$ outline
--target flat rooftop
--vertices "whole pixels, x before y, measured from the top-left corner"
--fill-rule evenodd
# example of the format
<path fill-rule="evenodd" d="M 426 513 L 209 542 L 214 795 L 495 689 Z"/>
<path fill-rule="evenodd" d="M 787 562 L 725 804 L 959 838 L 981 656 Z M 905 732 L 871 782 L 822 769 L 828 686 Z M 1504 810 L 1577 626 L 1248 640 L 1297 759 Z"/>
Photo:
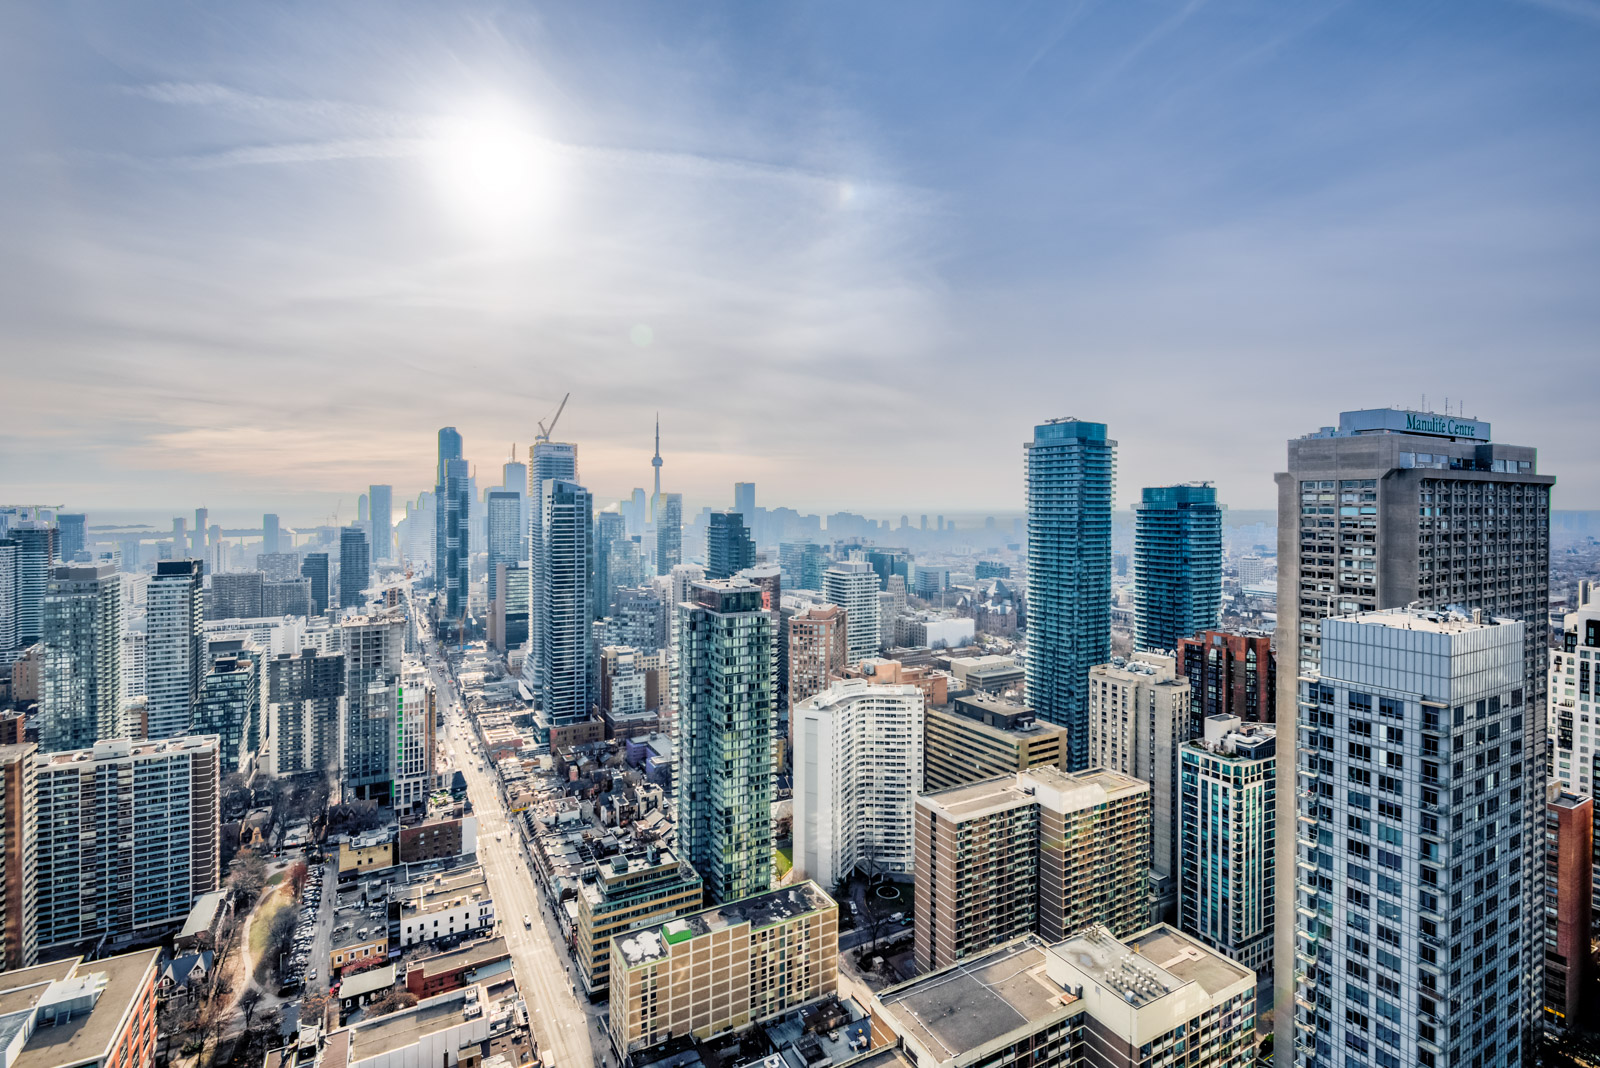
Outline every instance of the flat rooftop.
<path fill-rule="evenodd" d="M 963 820 L 991 814 L 1034 803 L 1035 798 L 1019 785 L 1016 776 L 1012 774 L 925 794 L 918 800 L 921 805 L 953 820 Z"/>
<path fill-rule="evenodd" d="M 12 1063 L 10 1068 L 56 1068 L 74 1066 L 104 1057 L 142 991 L 147 978 L 152 980 L 160 949 L 151 949 L 90 962 L 73 959 L 0 974 L 0 1003 L 6 1011 L 20 1011 L 43 1000 L 51 982 L 66 982 L 103 973 L 106 981 L 91 1011 L 81 1014 L 73 1013 L 65 1023 L 38 1027 Z"/>
<path fill-rule="evenodd" d="M 436 975 L 449 971 L 470 968 L 483 963 L 500 960 L 509 956 L 509 951 L 503 936 L 467 944 L 445 952 L 412 959 L 408 965 L 408 969 L 420 969 L 424 975 Z"/>
<path fill-rule="evenodd" d="M 896 1030 L 943 1060 L 953 1060 L 1022 1028 L 1037 1029 L 1042 1021 L 1056 1015 L 1069 1016 L 1077 999 L 1052 981 L 1047 974 L 1047 949 L 1037 938 L 1030 936 L 884 991 L 879 999 Z"/>
<path fill-rule="evenodd" d="M 755 930 L 803 915 L 837 907 L 836 903 L 814 882 L 808 881 L 716 906 L 667 921 L 659 925 L 618 936 L 613 940 L 621 942 L 625 958 L 631 966 L 666 956 L 668 945 L 746 923 Z"/>
<path fill-rule="evenodd" d="M 1049 951 L 1092 982 L 1115 991 L 1135 1007 L 1146 1006 L 1193 982 L 1212 997 L 1250 977 L 1253 973 L 1171 926 L 1160 924 L 1121 941 L 1097 925 L 1050 947 Z"/>
<path fill-rule="evenodd" d="M 1357 614 L 1347 617 L 1347 621 L 1368 625 L 1378 625 L 1392 628 L 1443 634 L 1461 634 L 1499 624 L 1499 621 L 1484 614 L 1481 621 L 1476 622 L 1469 616 L 1451 612 L 1398 608 Z"/>
<path fill-rule="evenodd" d="M 350 1029 L 350 1063 L 357 1063 L 415 1045 L 426 1036 L 453 1027 L 467 1019 L 466 1010 L 469 1004 L 476 1006 L 477 1015 L 486 1015 L 490 1008 L 487 996 L 480 987 L 472 986 L 453 991 L 425 1000 L 413 1008 L 353 1025 Z"/>

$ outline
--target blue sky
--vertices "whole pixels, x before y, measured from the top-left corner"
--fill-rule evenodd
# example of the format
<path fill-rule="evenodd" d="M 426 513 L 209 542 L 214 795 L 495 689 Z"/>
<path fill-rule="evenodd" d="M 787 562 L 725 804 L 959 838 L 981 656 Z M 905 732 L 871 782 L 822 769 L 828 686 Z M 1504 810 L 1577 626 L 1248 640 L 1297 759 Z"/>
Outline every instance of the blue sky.
<path fill-rule="evenodd" d="M 1210 477 L 1235 508 L 1269 507 L 1285 439 L 1334 421 L 1340 408 L 1463 402 L 1504 440 L 1538 445 L 1562 507 L 1600 507 L 1600 463 L 1588 419 L 1600 373 L 1600 3 L 1119 2 L 1114 3 L 695 5 L 34 3 L 0 11 L 0 352 L 6 383 L 0 450 L 0 497 L 93 507 L 241 507 L 314 512 L 377 481 L 414 494 L 431 476 L 435 428 L 459 426 L 483 482 L 570 389 L 559 436 L 579 441 L 581 474 L 602 497 L 646 483 L 652 415 L 661 410 L 668 488 L 722 504 L 734 480 L 756 480 L 764 503 L 814 508 L 1014 510 L 1022 499 L 1022 443 L 1045 417 L 1075 415 L 1111 424 L 1124 503 L 1143 485 Z"/>

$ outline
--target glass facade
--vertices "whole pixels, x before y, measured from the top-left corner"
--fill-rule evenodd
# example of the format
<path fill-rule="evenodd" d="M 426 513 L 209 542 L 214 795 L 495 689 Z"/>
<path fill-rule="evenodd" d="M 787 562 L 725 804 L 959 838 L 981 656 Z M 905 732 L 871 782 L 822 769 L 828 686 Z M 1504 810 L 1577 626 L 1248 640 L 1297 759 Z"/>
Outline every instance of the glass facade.
<path fill-rule="evenodd" d="M 1217 625 L 1220 611 L 1222 559 L 1222 512 L 1213 486 L 1202 484 L 1145 488 L 1135 514 L 1134 566 L 1135 570 L 1136 648 L 1140 650 L 1174 650 L 1179 640 Z"/>

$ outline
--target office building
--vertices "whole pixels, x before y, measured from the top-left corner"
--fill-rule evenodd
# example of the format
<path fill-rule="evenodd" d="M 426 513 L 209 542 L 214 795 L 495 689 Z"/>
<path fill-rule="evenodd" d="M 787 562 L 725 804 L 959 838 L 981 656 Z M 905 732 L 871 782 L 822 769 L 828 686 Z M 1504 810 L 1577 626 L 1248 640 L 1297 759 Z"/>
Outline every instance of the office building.
<path fill-rule="evenodd" d="M 301 573 L 308 581 L 312 614 L 319 615 L 326 613 L 330 604 L 330 565 L 329 554 L 325 552 L 306 553 L 301 566 Z"/>
<path fill-rule="evenodd" d="M 273 555 L 282 553 L 284 548 L 281 536 L 279 518 L 276 514 L 267 513 L 263 515 L 263 530 L 262 555 Z"/>
<path fill-rule="evenodd" d="M 1565 1032 L 1592 1018 L 1588 992 L 1592 973 L 1591 946 L 1593 882 L 1594 810 L 1592 798 L 1565 792 L 1559 784 L 1552 783 L 1547 796 L 1545 845 L 1546 897 L 1544 944 L 1546 966 L 1543 1020 L 1548 1031 Z"/>
<path fill-rule="evenodd" d="M 372 583 L 370 548 L 365 531 L 355 525 L 340 529 L 339 600 L 341 609 L 360 608 L 365 604 L 364 592 Z"/>
<path fill-rule="evenodd" d="M 515 490 L 489 490 L 486 501 L 487 521 L 487 551 L 488 597 L 491 603 L 499 598 L 498 573 L 500 568 L 517 562 L 520 558 L 521 545 L 527 534 L 522 527 L 523 519 L 522 496 Z"/>
<path fill-rule="evenodd" d="M 543 586 L 535 598 L 536 609 L 544 614 L 533 630 L 539 642 L 540 721 L 551 726 L 570 726 L 589 717 L 590 598 L 589 594 L 592 502 L 588 489 L 566 479 L 547 479 L 542 487 L 541 520 L 536 546 L 540 560 L 536 581 Z"/>
<path fill-rule="evenodd" d="M 594 879 L 578 885 L 576 927 L 573 935 L 577 970 L 584 993 L 592 999 L 610 987 L 612 939 L 638 929 L 701 910 L 703 899 L 701 878 L 669 849 L 651 844 L 606 858 L 597 865 Z"/>
<path fill-rule="evenodd" d="M 341 626 L 345 673 L 345 707 L 341 777 L 343 798 L 377 801 L 382 807 L 392 804 L 397 755 L 402 657 L 407 623 L 402 612 L 394 611 L 347 618 Z"/>
<path fill-rule="evenodd" d="M 706 540 L 707 577 L 713 579 L 725 579 L 754 564 L 754 544 L 739 511 L 720 511 L 710 513 Z"/>
<path fill-rule="evenodd" d="M 1217 626 L 1220 616 L 1222 561 L 1222 508 L 1217 504 L 1215 488 L 1209 482 L 1143 488 L 1141 502 L 1135 506 L 1134 565 L 1135 649 L 1169 651 L 1183 638 Z"/>
<path fill-rule="evenodd" d="M 1297 725 L 1287 711 L 1295 707 L 1298 679 L 1317 672 L 1323 617 L 1417 604 L 1434 609 L 1455 605 L 1525 622 L 1526 712 L 1521 721 L 1523 795 L 1542 795 L 1546 757 L 1545 703 L 1549 580 L 1549 499 L 1554 477 L 1538 474 L 1535 448 L 1491 443 L 1491 426 L 1483 421 L 1412 411 L 1377 409 L 1341 413 L 1337 426 L 1288 442 L 1288 470 L 1279 474 L 1277 654 L 1285 659 L 1278 676 L 1279 744 L 1284 753 L 1298 750 Z M 1283 1005 L 1291 1000 L 1295 947 L 1287 924 L 1279 924 L 1275 962 L 1276 1001 Z M 1296 766 L 1287 760 L 1279 764 L 1278 827 L 1295 826 Z M 1543 905 L 1543 874 L 1540 868 L 1520 883 L 1523 914 L 1534 916 Z M 1277 916 L 1294 914 L 1293 880 L 1279 879 Z M 1278 872 L 1294 871 L 1293 835 L 1279 836 Z M 1522 837 L 1534 841 L 1543 830 L 1537 813 L 1527 808 Z M 1280 1048 L 1294 1044 L 1286 1012 L 1274 1019 Z M 1527 972 L 1537 985 L 1538 963 Z"/>
<path fill-rule="evenodd" d="M 822 572 L 822 591 L 825 601 L 844 607 L 846 614 L 846 650 L 848 663 L 853 665 L 863 659 L 877 655 L 879 649 L 878 580 L 870 565 L 863 561 L 837 561 Z"/>
<path fill-rule="evenodd" d="M 126 734 L 122 714 L 121 634 L 122 627 L 121 580 L 113 565 L 66 564 L 54 568 L 43 606 L 44 660 L 40 683 L 39 742 L 44 751 L 58 751 L 91 747 L 97 741 Z"/>
<path fill-rule="evenodd" d="M 838 990 L 838 905 L 813 882 L 804 882 L 722 904 L 612 938 L 609 1026 L 614 1055 L 621 1059 L 680 1036 L 708 1037 L 777 1016 Z"/>
<path fill-rule="evenodd" d="M 1400 1063 L 1518 1065 L 1538 1041 L 1544 975 L 1543 877 L 1539 909 L 1526 908 L 1524 888 L 1543 873 L 1544 791 L 1526 791 L 1524 725 L 1528 715 L 1524 625 L 1518 621 L 1395 608 L 1321 620 L 1318 671 L 1300 683 L 1302 786 L 1296 793 L 1294 865 L 1277 867 L 1293 884 L 1293 909 L 1277 916 L 1293 916 L 1296 1060 L 1303 1065 L 1342 1064 L 1346 1049 Z M 1525 835 L 1529 807 L 1539 812 L 1540 836 Z"/>
<path fill-rule="evenodd" d="M 915 802 L 923 784 L 923 695 L 912 685 L 873 685 L 864 680 L 839 681 L 790 709 L 794 742 L 793 862 L 803 876 L 832 887 L 856 871 L 870 877 L 910 874 L 914 863 L 913 824 Z"/>
<path fill-rule="evenodd" d="M 1236 716 L 1207 716 L 1202 737 L 1185 743 L 1181 749 L 1179 813 L 1178 927 L 1224 955 L 1262 974 L 1272 969 L 1275 867 L 1276 751 L 1273 727 L 1243 724 Z"/>
<path fill-rule="evenodd" d="M 1150 789 L 1143 781 L 1102 769 L 1071 773 L 1047 766 L 921 796 L 917 801 L 915 827 L 914 937 L 916 961 L 926 969 L 938 968 L 1032 931 L 1054 941 L 1096 922 L 1117 933 L 1144 928 L 1148 914 L 1147 886 L 1150 863 Z"/>
<path fill-rule="evenodd" d="M 6 1004 L 11 1044 L 6 1060 L 15 1068 L 144 1068 L 155 1062 L 157 1040 L 156 989 L 163 954 L 159 948 L 148 948 L 117 956 L 70 957 L 9 972 L 0 977 L 0 1003 Z"/>
<path fill-rule="evenodd" d="M 259 571 L 242 571 L 238 572 L 217 572 L 212 574 L 209 600 L 205 618 L 209 620 L 247 619 L 263 617 L 263 590 L 264 574 Z"/>
<path fill-rule="evenodd" d="M 266 691 L 264 710 L 273 744 L 273 772 L 279 776 L 326 772 L 340 766 L 339 740 L 346 681 L 344 654 L 340 653 L 320 653 L 314 648 L 303 648 L 297 654 L 281 653 L 265 661 Z"/>
<path fill-rule="evenodd" d="M 193 735 L 164 741 L 134 742 L 124 739 L 98 742 L 92 749 L 40 755 L 37 760 L 37 934 L 41 950 L 87 944 L 113 946 L 132 940 L 150 940 L 184 923 L 197 896 L 220 888 L 218 747 L 216 737 Z"/>
<path fill-rule="evenodd" d="M 591 618 L 600 619 L 610 615 L 615 598 L 615 592 L 618 584 L 613 569 L 613 562 L 626 538 L 624 517 L 611 506 L 595 514 L 594 526 L 593 571 Z M 629 575 L 630 579 L 643 577 Z M 634 580 L 627 585 L 637 585 Z"/>
<path fill-rule="evenodd" d="M 1110 660 L 1111 538 L 1115 442 L 1107 438 L 1105 425 L 1068 418 L 1035 426 L 1033 440 L 1026 445 L 1028 601 L 1027 644 L 1027 698 L 1040 719 L 1069 728 L 1069 767 L 1074 770 L 1089 766 L 1088 679 L 1090 668 Z"/>
<path fill-rule="evenodd" d="M 1188 680 L 1177 676 L 1173 657 L 1155 652 L 1140 652 L 1091 669 L 1089 681 L 1089 758 L 1092 765 L 1112 769 L 1150 783 L 1153 815 L 1152 854 L 1160 918 L 1167 919 L 1174 904 L 1178 858 L 1178 793 L 1179 749 L 1191 736 L 1191 695 Z"/>
<path fill-rule="evenodd" d="M 37 923 L 37 746 L 17 739 L 0 746 L 0 866 L 0 952 L 0 971 L 12 971 L 35 964 L 38 954 Z"/>
<path fill-rule="evenodd" d="M 939 600 L 950 584 L 950 568 L 919 564 L 915 566 L 914 592 L 917 597 L 924 600 Z"/>
<path fill-rule="evenodd" d="M 734 509 L 741 517 L 745 526 L 753 531 L 756 515 L 756 485 L 752 482 L 735 482 L 734 487 Z"/>
<path fill-rule="evenodd" d="M 435 757 L 436 745 L 436 706 L 435 691 L 429 674 L 423 664 L 414 661 L 403 664 L 399 697 L 400 712 L 395 745 L 397 758 L 392 805 L 401 814 L 426 814 L 428 799 L 438 785 Z"/>
<path fill-rule="evenodd" d="M 1031 708 L 1017 702 L 979 692 L 952 697 L 947 707 L 928 707 L 924 721 L 924 790 L 936 791 L 1047 765 L 1061 766 L 1066 754 L 1066 728 L 1038 721 Z"/>
<path fill-rule="evenodd" d="M 673 568 L 682 563 L 682 495 L 676 493 L 658 494 L 655 520 L 657 575 L 670 575 Z"/>
<path fill-rule="evenodd" d="M 392 561 L 394 555 L 393 550 L 394 538 L 393 521 L 392 486 L 373 484 L 369 490 L 369 522 L 371 557 L 373 563 Z"/>
<path fill-rule="evenodd" d="M 1246 632 L 1210 629 L 1196 635 L 1179 639 L 1176 648 L 1176 671 L 1190 680 L 1193 717 L 1196 722 L 1215 715 L 1235 716 L 1246 722 L 1274 723 L 1276 719 L 1276 664 L 1272 634 L 1265 632 Z"/>
<path fill-rule="evenodd" d="M 1122 939 L 1096 924 L 1052 945 L 1029 935 L 884 990 L 879 996 L 889 1026 L 899 1034 L 909 1060 L 922 1068 L 956 1068 L 973 1065 L 1043 1068 L 1153 1068 L 1166 1064 L 1192 1068 L 1250 1068 L 1256 1061 L 1255 974 L 1171 927 L 1159 924 Z"/>
<path fill-rule="evenodd" d="M 201 560 L 159 561 L 146 593 L 146 649 L 147 671 L 145 692 L 148 718 L 148 736 L 155 740 L 187 733 L 193 708 L 207 667 L 202 615 L 203 603 Z"/>
<path fill-rule="evenodd" d="M 191 723 L 191 731 L 196 734 L 216 736 L 221 773 L 225 777 L 232 772 L 247 770 L 256 757 L 251 737 L 258 738 L 260 729 L 257 720 L 261 707 L 259 654 L 238 650 L 214 657 L 204 678 Z"/>
<path fill-rule="evenodd" d="M 306 616 L 311 615 L 311 585 L 309 579 L 298 577 L 287 579 L 266 579 L 261 586 L 261 617 Z"/>
<path fill-rule="evenodd" d="M 715 904 L 768 891 L 773 881 L 772 819 L 772 734 L 777 710 L 771 647 L 777 626 L 772 613 L 764 610 L 759 588 L 736 580 L 706 580 L 692 585 L 689 598 L 674 607 L 672 674 L 677 735 L 677 850 L 704 878 L 707 899 Z"/>
<path fill-rule="evenodd" d="M 469 465 L 464 458 L 462 438 L 453 426 L 439 430 L 434 502 L 435 506 L 434 568 L 435 587 L 438 592 L 437 609 L 444 632 L 455 635 L 464 624 L 469 586 L 471 489 Z"/>
<path fill-rule="evenodd" d="M 80 554 L 87 554 L 89 547 L 86 538 L 86 515 L 79 513 L 57 513 L 55 518 L 57 531 L 55 550 L 56 559 L 66 563 L 76 562 Z"/>
<path fill-rule="evenodd" d="M 12 527 L 5 537 L 15 544 L 13 579 L 15 647 L 30 645 L 42 637 L 44 602 L 56 553 L 56 528 L 35 520 Z"/>

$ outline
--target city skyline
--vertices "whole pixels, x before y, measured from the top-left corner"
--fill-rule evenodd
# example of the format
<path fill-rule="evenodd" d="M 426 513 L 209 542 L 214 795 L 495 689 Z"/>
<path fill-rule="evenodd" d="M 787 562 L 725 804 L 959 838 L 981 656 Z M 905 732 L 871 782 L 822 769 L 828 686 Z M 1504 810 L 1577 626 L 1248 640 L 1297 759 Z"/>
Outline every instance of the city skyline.
<path fill-rule="evenodd" d="M 171 16 L 93 3 L 8 7 L 3 85 L 31 108 L 6 119 L 0 340 L 12 402 L 0 442 L 0 479 L 17 497 L 123 508 L 138 500 L 275 501 L 288 512 L 354 495 L 375 479 L 406 496 L 426 486 L 432 427 L 459 425 L 484 476 L 572 391 L 558 437 L 583 442 L 587 482 L 601 499 L 648 483 L 652 418 L 662 412 L 665 489 L 712 503 L 742 479 L 795 508 L 869 507 L 878 488 L 831 472 L 864 464 L 945 481 L 949 506 L 991 511 L 1021 501 L 1016 461 L 1029 426 L 1057 415 L 1104 421 L 1121 442 L 1119 503 L 1144 486 L 1210 478 L 1232 508 L 1268 508 L 1276 443 L 1314 427 L 1294 370 L 1337 361 L 1317 400 L 1321 409 L 1460 404 L 1515 440 L 1541 440 L 1543 466 L 1563 473 L 1559 507 L 1600 507 L 1600 466 L 1584 442 L 1583 390 L 1549 390 L 1551 381 L 1593 381 L 1596 269 L 1595 21 L 1584 4 L 1456 5 L 1423 16 L 1387 9 L 1165 4 L 1056 10 L 875 7 L 872 11 L 708 9 L 689 21 L 638 6 L 626 18 L 509 8 L 397 6 L 380 17 L 307 7 Z M 764 405 L 697 419 L 705 395 L 781 396 L 795 413 L 849 433 L 775 434 Z M 924 397 L 920 382 L 967 379 L 989 394 L 1025 393 L 1029 407 Z M 1152 414 L 1146 382 L 1184 382 L 1185 402 Z M 211 389 L 235 375 L 250 389 Z M 938 416 L 960 414 L 957 439 Z"/>

